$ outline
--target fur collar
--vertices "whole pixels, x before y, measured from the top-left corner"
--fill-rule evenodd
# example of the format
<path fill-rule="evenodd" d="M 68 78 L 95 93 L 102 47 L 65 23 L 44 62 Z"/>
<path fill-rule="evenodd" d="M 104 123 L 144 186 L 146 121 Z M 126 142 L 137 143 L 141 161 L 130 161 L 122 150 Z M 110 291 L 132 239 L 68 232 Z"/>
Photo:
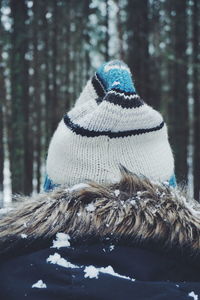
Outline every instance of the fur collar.
<path fill-rule="evenodd" d="M 22 239 L 22 234 L 26 234 L 28 238 L 34 240 L 43 239 L 49 239 L 59 232 L 63 232 L 68 233 L 73 240 L 79 240 L 94 238 L 99 240 L 106 239 L 108 236 L 117 242 L 125 240 L 131 243 L 139 243 L 148 241 L 153 242 L 155 241 L 167 247 L 173 247 L 177 246 L 181 248 L 186 246 L 190 251 L 200 254 L 200 205 L 194 200 L 188 198 L 182 190 L 170 188 L 168 185 L 162 185 L 151 182 L 145 178 L 142 179 L 124 170 L 120 182 L 112 185 L 101 185 L 93 183 L 72 189 L 58 188 L 51 192 L 40 194 L 36 196 L 28 198 L 20 198 L 22 202 L 18 207 L 0 219 L 0 251 L 11 245 L 15 242 Z"/>

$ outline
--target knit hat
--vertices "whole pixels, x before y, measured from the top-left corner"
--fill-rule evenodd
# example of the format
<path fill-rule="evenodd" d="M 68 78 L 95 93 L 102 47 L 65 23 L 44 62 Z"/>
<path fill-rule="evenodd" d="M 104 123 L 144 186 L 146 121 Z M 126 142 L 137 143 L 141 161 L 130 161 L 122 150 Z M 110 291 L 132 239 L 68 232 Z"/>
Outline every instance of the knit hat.
<path fill-rule="evenodd" d="M 101 183 L 107 182 L 108 183 L 114 182 L 121 177 L 119 165 L 123 166 L 135 174 L 147 177 L 155 181 L 163 182 L 168 181 L 170 185 L 175 185 L 174 168 L 174 161 L 171 149 L 168 140 L 167 128 L 160 113 L 155 110 L 144 102 L 136 92 L 131 76 L 130 70 L 126 64 L 120 61 L 115 60 L 104 64 L 99 68 L 92 79 L 88 81 L 80 96 L 76 102 L 74 108 L 65 114 L 54 134 L 50 143 L 47 160 L 47 176 L 44 188 L 47 190 L 51 189 L 53 185 L 64 184 L 71 186 L 78 183 L 92 180 Z"/>

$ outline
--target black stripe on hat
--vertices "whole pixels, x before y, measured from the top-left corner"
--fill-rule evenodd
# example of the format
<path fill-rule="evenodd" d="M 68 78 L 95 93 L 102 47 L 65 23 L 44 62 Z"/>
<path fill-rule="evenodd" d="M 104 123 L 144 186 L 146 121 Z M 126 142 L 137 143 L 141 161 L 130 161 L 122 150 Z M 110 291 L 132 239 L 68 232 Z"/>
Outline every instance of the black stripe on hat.
<path fill-rule="evenodd" d="M 92 83 L 95 90 L 98 96 L 98 97 L 103 98 L 105 96 L 106 92 L 106 91 L 103 84 L 100 79 L 98 75 L 96 74 L 95 74 L 92 79 Z"/>
<path fill-rule="evenodd" d="M 99 104 L 103 101 L 107 101 L 116 105 L 118 105 L 122 107 L 123 108 L 136 108 L 141 106 L 145 103 L 144 102 L 136 93 L 130 92 L 121 91 L 120 89 L 114 88 L 106 93 L 106 91 L 103 83 L 97 73 L 92 79 L 92 83 L 95 90 L 98 96 L 96 100 L 97 104 Z"/>
<path fill-rule="evenodd" d="M 133 95 L 138 95 L 139 98 L 139 95 L 135 92 L 130 92 L 124 91 L 120 89 L 117 88 L 113 88 L 109 91 L 114 91 L 121 94 L 128 96 Z"/>
<path fill-rule="evenodd" d="M 67 114 L 64 117 L 64 122 L 68 128 L 69 128 L 74 132 L 82 136 L 90 137 L 107 136 L 111 138 L 126 137 L 131 136 L 138 135 L 155 131 L 157 131 L 163 128 L 164 124 L 164 122 L 161 122 L 158 126 L 150 128 L 142 129 L 137 129 L 129 130 L 121 132 L 101 131 L 97 131 L 86 129 L 77 124 L 73 123 Z"/>
<path fill-rule="evenodd" d="M 103 100 L 120 106 L 123 108 L 136 108 L 141 106 L 144 105 L 144 101 L 135 93 L 129 93 L 129 95 L 124 94 L 126 93 L 120 92 L 120 93 L 113 90 L 110 90 L 106 95 Z"/>

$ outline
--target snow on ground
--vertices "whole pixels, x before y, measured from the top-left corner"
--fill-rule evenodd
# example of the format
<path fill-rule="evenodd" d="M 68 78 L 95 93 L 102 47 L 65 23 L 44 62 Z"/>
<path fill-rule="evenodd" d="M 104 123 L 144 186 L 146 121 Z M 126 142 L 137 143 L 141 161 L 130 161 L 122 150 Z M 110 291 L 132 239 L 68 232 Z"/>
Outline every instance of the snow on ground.
<path fill-rule="evenodd" d="M 57 233 L 56 236 L 56 240 L 53 240 L 53 244 L 52 248 L 56 248 L 58 249 L 62 247 L 70 247 L 70 241 L 69 243 L 70 237 L 68 234 L 62 233 Z"/>
<path fill-rule="evenodd" d="M 86 267 L 85 267 L 84 271 L 85 273 L 84 277 L 86 278 L 90 278 L 90 279 L 94 278 L 98 279 L 99 273 L 108 274 L 113 276 L 118 277 L 129 280 L 134 281 L 136 280 L 127 276 L 121 275 L 117 273 L 113 270 L 112 266 L 104 267 L 102 267 L 98 268 L 91 265 Z"/>
<path fill-rule="evenodd" d="M 38 280 L 35 284 L 32 285 L 32 288 L 47 288 L 47 286 L 42 280 Z"/>
<path fill-rule="evenodd" d="M 55 255 L 51 255 L 47 258 L 47 262 L 51 263 L 52 264 L 56 264 L 63 267 L 70 268 L 78 268 L 80 267 L 69 262 L 65 259 L 60 256 L 60 254 L 56 253 L 53 254 Z"/>
<path fill-rule="evenodd" d="M 198 295 L 195 294 L 194 291 L 192 291 L 187 295 L 193 298 L 194 300 L 198 300 Z"/>

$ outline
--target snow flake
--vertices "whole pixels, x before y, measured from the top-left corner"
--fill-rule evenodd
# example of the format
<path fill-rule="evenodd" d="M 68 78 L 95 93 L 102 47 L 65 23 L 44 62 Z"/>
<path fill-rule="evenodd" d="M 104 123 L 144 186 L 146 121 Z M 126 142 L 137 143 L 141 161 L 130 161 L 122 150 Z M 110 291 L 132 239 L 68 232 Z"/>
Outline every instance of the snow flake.
<path fill-rule="evenodd" d="M 136 200 L 132 199 L 131 201 L 130 199 L 130 203 L 133 205 L 137 204 L 136 203 Z"/>
<path fill-rule="evenodd" d="M 105 274 L 108 274 L 113 276 L 118 277 L 125 279 L 132 280 L 130 281 L 135 281 L 135 279 L 133 279 L 127 276 L 121 275 L 115 272 L 111 266 L 107 266 L 109 267 L 101 267 L 99 271 Z"/>
<path fill-rule="evenodd" d="M 161 205 L 160 204 L 156 204 L 155 207 L 157 209 L 161 209 Z"/>
<path fill-rule="evenodd" d="M 158 188 L 156 188 L 156 194 L 159 195 L 160 195 L 160 192 Z"/>
<path fill-rule="evenodd" d="M 191 291 L 188 295 L 188 296 L 193 297 L 194 300 L 198 300 L 198 295 L 195 294 L 194 291 Z"/>
<path fill-rule="evenodd" d="M 47 286 L 42 280 L 38 280 L 37 282 L 32 285 L 32 288 L 47 288 Z"/>
<path fill-rule="evenodd" d="M 26 239 L 27 238 L 27 234 L 22 234 L 20 235 L 22 239 Z"/>
<path fill-rule="evenodd" d="M 57 233 L 56 236 L 56 240 L 53 240 L 53 246 L 50 248 L 56 248 L 58 249 L 62 247 L 70 247 L 70 241 L 69 243 L 70 237 L 68 234 L 62 233 Z"/>
<path fill-rule="evenodd" d="M 166 194 L 165 192 L 164 192 L 159 196 L 162 198 L 167 195 Z"/>
<path fill-rule="evenodd" d="M 114 191 L 115 196 L 118 197 L 120 193 L 120 190 L 118 189 Z"/>
<path fill-rule="evenodd" d="M 137 191 L 136 198 L 136 199 L 141 200 L 142 191 L 141 193 L 141 191 Z"/>
<path fill-rule="evenodd" d="M 86 209 L 88 212 L 92 212 L 95 211 L 96 208 L 93 203 L 89 203 L 86 207 Z"/>
<path fill-rule="evenodd" d="M 80 217 L 81 216 L 81 212 L 80 212 L 76 214 L 78 215 L 76 216 Z"/>
<path fill-rule="evenodd" d="M 94 278 L 98 279 L 99 271 L 97 268 L 91 265 L 92 266 L 89 266 L 85 267 L 84 271 L 85 273 L 84 277 L 87 278 L 89 277 L 90 279 Z"/>
<path fill-rule="evenodd" d="M 86 278 L 90 278 L 90 279 L 94 278 L 98 279 L 99 273 L 108 274 L 117 277 L 122 278 L 128 280 L 135 281 L 135 279 L 133 279 L 127 276 L 121 275 L 117 273 L 113 270 L 112 266 L 98 268 L 91 265 L 86 267 L 85 267 L 84 271 L 85 273 L 84 277 Z"/>
<path fill-rule="evenodd" d="M 114 81 L 112 85 L 113 86 L 120 85 L 120 82 L 118 81 Z"/>
<path fill-rule="evenodd" d="M 114 245 L 110 245 L 109 249 L 110 251 L 110 252 L 114 250 L 115 246 Z"/>
<path fill-rule="evenodd" d="M 47 259 L 46 261 L 51 263 L 52 264 L 56 264 L 63 267 L 70 268 L 78 268 L 80 267 L 69 262 L 65 259 L 60 256 L 60 254 L 56 253 L 53 254 L 55 255 L 50 255 Z"/>
<path fill-rule="evenodd" d="M 169 186 L 170 185 L 168 181 L 164 181 L 163 184 L 167 186 Z"/>

